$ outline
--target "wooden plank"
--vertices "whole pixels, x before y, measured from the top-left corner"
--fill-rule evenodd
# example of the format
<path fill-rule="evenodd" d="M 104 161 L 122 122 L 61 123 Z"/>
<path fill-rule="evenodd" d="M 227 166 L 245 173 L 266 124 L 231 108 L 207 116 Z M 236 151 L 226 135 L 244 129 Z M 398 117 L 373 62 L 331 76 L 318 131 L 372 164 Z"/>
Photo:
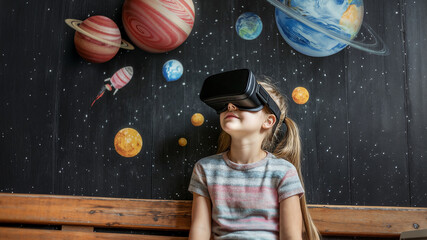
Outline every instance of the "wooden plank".
<path fill-rule="evenodd" d="M 109 240 L 185 240 L 189 238 L 185 237 L 163 236 L 129 234 L 110 233 L 88 232 L 67 231 L 51 230 L 32 229 L 16 228 L 0 227 L 0 233 L 1 239 L 21 239 L 44 240 L 58 239 L 77 240 L 83 239 L 88 240 L 96 240 L 100 239 Z"/>
<path fill-rule="evenodd" d="M 321 205 L 310 205 L 310 212 L 315 223 L 322 235 L 345 236 L 365 236 L 388 237 L 399 237 L 401 232 L 418 229 L 427 228 L 427 208 L 409 208 L 397 207 L 355 206 Z"/>
<path fill-rule="evenodd" d="M 114 227 L 138 229 L 189 230 L 191 219 L 191 201 L 146 200 L 130 199 L 78 197 L 68 196 L 12 194 L 0 193 L 0 222 L 19 223 L 32 223 L 56 225 L 73 225 L 103 227 Z"/>
<path fill-rule="evenodd" d="M 38 190 L 44 183 L 44 179 L 36 180 L 35 188 L 31 193 L 47 193 L 52 192 L 59 195 L 70 195 L 133 198 L 153 198 L 151 193 L 152 169 L 151 163 L 153 148 L 151 141 L 155 119 L 150 117 L 156 105 L 153 98 L 150 74 L 159 72 L 151 70 L 161 68 L 155 65 L 158 61 L 147 60 L 148 52 L 137 50 L 140 54 L 129 54 L 120 50 L 116 57 L 122 54 L 126 61 L 119 61 L 115 58 L 105 64 L 92 65 L 79 56 L 75 48 L 73 38 L 75 30 L 67 26 L 63 20 L 72 16 L 83 20 L 87 18 L 84 8 L 101 12 L 116 22 L 121 22 L 121 9 L 123 4 L 122 0 L 104 1 L 80 0 L 64 4 L 54 0 L 48 0 L 42 4 L 28 3 L 13 3 L 15 9 L 21 9 L 26 17 L 22 18 L 34 24 L 39 23 L 47 26 L 45 31 L 55 30 L 54 37 L 48 39 L 56 39 L 54 44 L 40 36 L 36 43 L 30 44 L 23 39 L 17 43 L 31 46 L 40 42 L 47 46 L 34 50 L 28 47 L 30 56 L 35 55 L 40 52 L 44 55 L 55 54 L 61 57 L 51 65 L 40 62 L 37 72 L 48 72 L 47 66 L 52 66 L 53 72 L 60 71 L 58 76 L 47 83 L 57 87 L 47 92 L 49 96 L 54 95 L 58 98 L 49 101 L 56 104 L 49 119 L 55 116 L 55 136 L 44 139 L 54 146 L 49 158 L 37 157 L 34 162 L 41 168 L 33 168 L 33 173 L 42 176 L 49 176 L 54 185 L 47 191 Z M 142 135 L 143 147 L 139 154 L 131 158 L 122 157 L 115 151 L 114 138 L 117 132 L 124 127 L 133 127 Z M 132 80 L 115 95 L 109 91 L 90 108 L 92 102 L 103 85 L 106 78 L 110 78 L 116 71 L 125 66 L 133 66 L 134 72 Z M 17 182 L 23 175 L 12 175 L 6 171 L 1 172 L 15 186 L 28 186 L 31 179 L 24 183 Z M 18 99 L 12 98 L 13 104 L 10 109 L 22 109 Z M 34 87 L 39 86 L 38 79 L 44 81 L 45 76 L 41 75 L 33 80 Z M 48 172 L 43 166 L 51 162 L 54 164 L 53 170 Z M 24 86 L 23 81 L 29 77 L 25 76 L 16 81 L 17 86 Z M 31 65 L 24 69 L 31 69 L 34 64 L 33 58 L 27 57 Z M 27 146 L 27 143 L 14 143 L 19 151 L 23 151 L 18 146 Z M 22 126 L 34 128 L 27 120 Z M 32 14 L 33 9 L 38 9 L 42 14 Z M 40 110 L 35 116 L 44 115 L 45 110 Z M 43 11 L 50 8 L 53 14 L 47 14 Z M 46 51 L 54 46 L 56 52 Z M 33 147 L 39 142 L 33 139 Z M 14 192 L 27 192 L 26 189 Z M 35 38 L 28 35 L 25 39 Z M 50 24 L 42 24 L 45 20 Z M 22 129 L 14 124 L 14 128 Z M 5 153 L 15 153 L 10 150 Z M 9 148 L 5 144 L 3 149 Z"/>
<path fill-rule="evenodd" d="M 20 34 L 10 34 L 8 39 L 0 38 L 0 46 L 5 46 L 6 41 L 10 41 L 8 47 L 2 48 L 0 56 L 0 79 L 14 79 L 14 81 L 2 81 L 0 92 L 2 97 L 0 109 L 0 131 L 2 136 L 0 142 L 0 190 L 6 192 L 51 193 L 54 187 L 53 174 L 56 170 L 53 158 L 55 147 L 52 141 L 55 137 L 55 127 L 57 123 L 58 115 L 55 111 L 57 104 L 56 97 L 58 92 L 56 88 L 60 78 L 61 46 L 63 42 L 60 36 L 62 25 L 59 25 L 55 17 L 63 4 L 53 1 L 36 4 L 29 1 L 27 7 L 18 2 L 0 3 L 1 14 L 0 21 L 2 32 L 11 32 L 14 28 L 27 29 Z M 46 8 L 57 9 L 54 15 L 49 13 Z M 58 51 L 49 52 L 45 50 L 54 48 Z M 36 24 L 41 26 L 38 30 L 34 31 Z M 16 14 L 14 9 L 19 9 L 20 13 Z M 35 41 L 26 41 L 26 39 L 34 39 Z M 46 37 L 48 41 L 41 40 Z M 39 11 L 38 15 L 33 11 Z M 27 17 L 19 17 L 20 14 Z M 55 32 L 49 31 L 55 28 Z"/>
<path fill-rule="evenodd" d="M 406 126 L 407 122 L 406 116 L 404 88 L 404 56 L 402 44 L 402 32 L 399 26 L 401 22 L 400 8 L 397 0 L 392 1 L 365 1 L 365 10 L 370 14 L 365 14 L 364 19 L 372 28 L 387 44 L 390 49 L 390 55 L 385 57 L 373 55 L 350 47 L 348 63 L 348 86 L 349 146 L 351 204 L 358 205 L 391 206 L 410 206 L 409 197 L 409 182 L 407 160 L 408 149 L 407 144 Z"/>
<path fill-rule="evenodd" d="M 294 88 L 300 86 L 306 87 L 310 93 L 310 97 L 309 102 L 302 106 L 298 106 L 293 100 L 289 101 L 291 118 L 295 117 L 295 120 L 300 128 L 303 149 L 302 160 L 302 170 L 306 193 L 307 202 L 315 204 L 335 204 L 346 205 L 351 204 L 351 197 L 350 180 L 348 152 L 349 147 L 347 125 L 346 80 L 345 76 L 346 68 L 343 66 L 347 59 L 347 54 L 345 50 L 341 52 L 326 58 L 314 58 L 303 64 L 311 68 L 305 70 L 300 78 L 306 79 L 304 80 L 287 83 L 293 86 L 288 95 L 291 100 L 291 93 Z M 301 69 L 301 66 L 296 66 L 295 69 Z M 293 115 L 291 111 L 296 111 Z"/>
<path fill-rule="evenodd" d="M 125 199 L 63 196 L 18 194 L 0 193 L 0 222 L 10 223 L 64 225 L 89 226 L 115 228 L 142 229 L 173 230 L 189 230 L 191 222 L 191 201 L 187 200 L 174 201 L 160 200 Z M 317 227 L 323 235 L 340 236 L 364 236 L 397 237 L 404 231 L 427 228 L 427 208 L 416 208 L 332 205 L 309 205 L 309 209 Z"/>
<path fill-rule="evenodd" d="M 407 79 L 407 88 L 406 97 L 408 112 L 407 116 L 408 140 L 408 145 L 409 149 L 408 153 L 409 163 L 410 191 L 410 198 L 411 206 L 427 206 L 427 166 L 426 162 L 427 154 L 427 110 L 427 97 L 425 97 L 427 86 L 427 67 L 427 57 L 425 54 L 427 51 L 427 32 L 418 26 L 425 26 L 427 22 L 425 15 L 427 11 L 427 1 L 406 1 L 400 5 L 404 8 L 405 20 L 405 40 L 407 68 L 406 67 Z"/>

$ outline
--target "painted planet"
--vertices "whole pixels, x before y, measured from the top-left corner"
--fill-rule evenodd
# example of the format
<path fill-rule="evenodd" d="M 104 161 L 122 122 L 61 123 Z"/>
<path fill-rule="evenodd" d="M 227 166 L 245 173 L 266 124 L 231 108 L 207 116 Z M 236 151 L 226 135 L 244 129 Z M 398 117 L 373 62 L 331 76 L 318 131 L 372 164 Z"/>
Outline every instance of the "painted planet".
<path fill-rule="evenodd" d="M 138 131 L 132 128 L 123 128 L 117 133 L 115 137 L 114 142 L 115 149 L 117 153 L 124 157 L 133 157 L 137 155 L 140 151 L 142 148 L 143 143 L 142 140 L 141 136 L 138 132 Z"/>
<path fill-rule="evenodd" d="M 324 1 L 316 0 L 279 0 L 286 7 L 280 8 L 286 11 L 282 11 L 276 8 L 275 15 L 277 26 L 281 35 L 288 44 L 297 51 L 308 56 L 319 57 L 328 56 L 337 53 L 348 45 L 341 39 L 351 41 L 357 34 L 362 24 L 364 11 L 363 0 L 342 1 L 328 0 Z M 301 20 L 306 21 L 315 28 L 310 27 L 300 21 Z M 288 14 L 295 14 L 300 17 L 296 18 Z M 337 36 L 332 38 L 329 32 Z"/>
<path fill-rule="evenodd" d="M 167 61 L 163 66 L 162 73 L 167 82 L 170 82 L 178 80 L 183 74 L 183 65 L 177 60 L 172 59 L 172 60 Z"/>
<path fill-rule="evenodd" d="M 191 118 L 191 122 L 194 126 L 198 127 L 196 126 L 201 126 L 204 122 L 204 117 L 203 115 L 199 113 L 195 113 Z"/>
<path fill-rule="evenodd" d="M 187 144 L 187 139 L 185 138 L 181 138 L 178 140 L 178 144 L 183 147 L 185 147 Z"/>
<path fill-rule="evenodd" d="M 74 37 L 74 42 L 76 50 L 81 57 L 90 62 L 97 63 L 102 63 L 111 60 L 117 53 L 120 47 L 130 50 L 135 49 L 132 45 L 126 41 L 122 40 L 120 31 L 114 21 L 107 17 L 98 15 L 90 17 L 83 21 L 72 19 L 66 19 L 65 22 L 71 27 L 76 30 Z"/>
<path fill-rule="evenodd" d="M 308 101 L 309 97 L 309 93 L 307 89 L 303 87 L 298 87 L 294 89 L 292 93 L 292 99 L 293 99 L 295 103 L 300 104 L 304 104 Z"/>
<path fill-rule="evenodd" d="M 241 14 L 238 18 L 236 22 L 236 30 L 239 36 L 244 39 L 247 40 L 252 40 L 256 38 L 261 34 L 263 27 L 263 25 L 260 17 L 254 13 L 250 12 L 246 12 L 246 13 Z"/>
<path fill-rule="evenodd" d="M 161 53 L 173 50 L 182 44 L 187 38 L 191 32 L 194 24 L 195 16 L 194 5 L 192 0 L 125 0 L 122 10 L 122 21 L 127 34 L 133 43 L 141 49 L 153 53 Z"/>

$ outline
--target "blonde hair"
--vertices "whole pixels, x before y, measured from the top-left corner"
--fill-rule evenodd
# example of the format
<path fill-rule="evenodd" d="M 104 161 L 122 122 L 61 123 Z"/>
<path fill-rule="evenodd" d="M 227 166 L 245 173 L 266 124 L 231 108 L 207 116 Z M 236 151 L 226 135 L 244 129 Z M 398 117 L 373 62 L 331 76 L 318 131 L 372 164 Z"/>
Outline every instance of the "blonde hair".
<path fill-rule="evenodd" d="M 269 135 L 264 140 L 262 144 L 262 149 L 272 152 L 276 157 L 285 159 L 294 165 L 297 171 L 303 187 L 304 187 L 301 170 L 301 142 L 298 127 L 294 121 L 287 117 L 287 103 L 286 99 L 272 82 L 270 78 L 266 76 L 261 76 L 257 78 L 262 80 L 257 82 L 269 93 L 276 103 L 281 111 L 281 115 L 276 127 L 274 131 L 270 131 Z M 308 210 L 305 195 L 300 198 L 301 209 L 303 218 L 305 234 L 304 238 L 311 240 L 319 240 L 321 237 L 312 219 Z M 218 153 L 219 153 L 229 150 L 231 145 L 231 136 L 223 131 L 219 134 L 218 145 Z M 280 128 L 283 122 L 287 128 L 286 134 L 280 140 L 279 138 Z"/>

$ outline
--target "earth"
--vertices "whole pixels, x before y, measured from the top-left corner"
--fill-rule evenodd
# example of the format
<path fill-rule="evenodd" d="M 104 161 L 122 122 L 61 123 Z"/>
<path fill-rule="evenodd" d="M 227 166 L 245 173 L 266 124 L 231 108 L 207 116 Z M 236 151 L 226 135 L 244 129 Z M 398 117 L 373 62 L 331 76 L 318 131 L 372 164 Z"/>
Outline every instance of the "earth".
<path fill-rule="evenodd" d="M 302 17 L 319 26 L 316 28 L 312 28 L 294 18 L 289 16 L 284 12 L 276 8 L 275 13 L 276 22 L 280 33 L 286 42 L 297 51 L 308 56 L 319 57 L 329 56 L 338 52 L 348 45 L 343 43 L 324 34 L 322 31 L 330 31 L 335 33 L 345 39 L 353 39 L 357 34 L 362 24 L 364 11 L 363 4 L 363 0 L 291 0 L 279 0 L 291 10 L 295 11 Z"/>

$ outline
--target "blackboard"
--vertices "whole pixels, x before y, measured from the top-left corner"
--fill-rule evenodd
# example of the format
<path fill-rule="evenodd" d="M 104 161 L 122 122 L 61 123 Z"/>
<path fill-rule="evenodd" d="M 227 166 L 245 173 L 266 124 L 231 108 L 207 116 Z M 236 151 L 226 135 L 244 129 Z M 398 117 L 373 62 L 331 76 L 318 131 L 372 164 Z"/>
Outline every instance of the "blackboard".
<path fill-rule="evenodd" d="M 289 98 L 290 108 L 289 116 L 299 124 L 303 145 L 303 172 L 308 202 L 316 204 L 377 205 L 427 207 L 427 113 L 427 76 L 426 64 L 427 36 L 426 21 L 427 1 L 365 1 L 364 21 L 382 38 L 390 50 L 390 56 L 376 56 L 349 46 L 333 56 L 317 58 L 306 56 L 292 49 L 279 34 L 274 18 L 274 7 L 265 1 L 244 0 L 194 1 L 196 16 L 194 27 L 189 37 L 181 46 L 170 52 L 157 54 L 149 53 L 137 48 L 133 51 L 121 49 L 113 59 L 105 63 L 89 63 L 79 56 L 74 47 L 74 30 L 65 24 L 64 20 L 70 18 L 83 20 L 94 15 L 107 16 L 117 23 L 124 39 L 129 41 L 121 21 L 122 0 L 103 1 L 85 0 L 61 1 L 48 0 L 40 1 L 0 1 L 0 74 L 2 86 L 0 90 L 0 191 L 4 192 L 162 199 L 192 199 L 187 189 L 193 166 L 198 159 L 215 153 L 219 127 L 217 114 L 201 102 L 198 95 L 203 80 L 211 74 L 239 68 L 250 68 L 254 73 L 271 76 Z M 123 158 L 115 152 L 113 142 L 115 134 L 124 127 L 134 128 L 142 135 L 143 150 L 134 158 Z M 134 75 L 130 83 L 115 95 L 107 94 L 91 108 L 91 103 L 105 80 L 125 65 L 134 67 Z M 261 35 L 253 40 L 245 40 L 239 37 L 234 26 L 238 15 L 250 11 L 261 17 L 264 26 Z M 162 65 L 169 59 L 178 59 L 184 65 L 184 74 L 177 82 L 166 82 L 162 75 Z M 295 104 L 290 97 L 293 89 L 300 85 L 310 91 L 310 100 L 304 105 Z M 202 113 L 206 120 L 202 126 L 194 127 L 189 120 L 194 113 Z M 177 145 L 180 137 L 188 139 L 188 145 L 184 147 Z"/>

